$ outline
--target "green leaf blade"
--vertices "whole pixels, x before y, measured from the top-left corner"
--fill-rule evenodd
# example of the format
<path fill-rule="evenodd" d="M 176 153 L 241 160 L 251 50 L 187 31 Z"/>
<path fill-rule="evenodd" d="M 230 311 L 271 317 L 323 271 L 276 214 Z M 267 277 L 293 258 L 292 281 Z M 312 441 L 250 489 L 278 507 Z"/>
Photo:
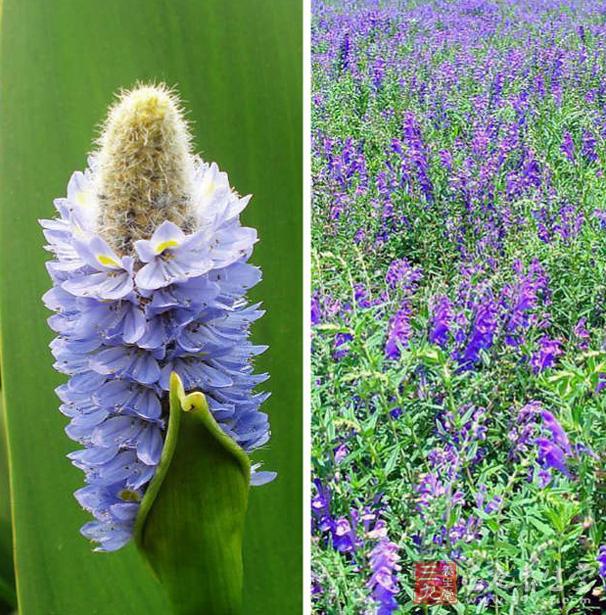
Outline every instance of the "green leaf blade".
<path fill-rule="evenodd" d="M 167 590 L 176 615 L 203 613 L 210 615 L 233 615 L 241 612 L 243 575 L 242 545 L 249 490 L 250 463 L 246 454 L 222 431 L 213 418 L 201 393 L 185 394 L 180 380 L 174 372 L 171 377 L 169 425 L 165 445 L 158 471 L 143 500 L 135 528 L 136 543 Z"/>

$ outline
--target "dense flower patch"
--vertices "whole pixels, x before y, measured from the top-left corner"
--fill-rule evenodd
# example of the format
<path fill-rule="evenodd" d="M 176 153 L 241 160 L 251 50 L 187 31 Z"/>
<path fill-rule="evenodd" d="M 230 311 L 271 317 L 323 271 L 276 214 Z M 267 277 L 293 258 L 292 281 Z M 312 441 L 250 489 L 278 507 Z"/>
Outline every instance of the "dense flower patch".
<path fill-rule="evenodd" d="M 313 3 L 312 46 L 313 230 L 312 349 L 313 379 L 313 600 L 316 613 L 361 613 L 424 612 L 413 604 L 414 561 L 447 560 L 457 563 L 459 605 L 439 612 L 548 614 L 603 612 L 606 574 L 606 348 L 605 344 L 606 264 L 606 11 L 599 1 L 527 0 L 515 3 L 484 0 L 379 3 L 342 1 Z"/>

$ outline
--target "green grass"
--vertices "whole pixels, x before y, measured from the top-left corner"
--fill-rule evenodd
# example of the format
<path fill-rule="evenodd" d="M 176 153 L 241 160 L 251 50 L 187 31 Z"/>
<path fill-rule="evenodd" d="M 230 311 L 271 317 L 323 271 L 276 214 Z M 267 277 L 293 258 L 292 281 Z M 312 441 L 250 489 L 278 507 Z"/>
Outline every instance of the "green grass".
<path fill-rule="evenodd" d="M 141 80 L 162 80 L 177 87 L 191 112 L 197 147 L 207 159 L 218 161 L 238 191 L 255 195 L 243 222 L 257 227 L 261 238 L 252 261 L 264 269 L 264 280 L 252 297 L 263 301 L 268 314 L 254 327 L 257 341 L 271 345 L 258 367 L 270 371 L 272 397 L 266 405 L 274 429 L 270 446 L 261 454 L 268 468 L 279 471 L 277 482 L 251 492 L 245 544 L 245 613 L 295 613 L 301 610 L 301 211 L 301 6 L 297 1 L 178 0 L 80 1 L 6 0 L 3 7 L 0 64 L 1 95 L 0 106 L 0 303 L 2 372 L 10 459 L 17 581 L 21 615 L 52 615 L 168 613 L 166 599 L 132 546 L 117 554 L 94 554 L 77 531 L 86 518 L 71 495 L 83 480 L 64 455 L 75 447 L 62 432 L 65 422 L 52 389 L 63 380 L 53 370 L 48 344 L 51 338 L 40 297 L 50 285 L 44 266 L 43 238 L 36 219 L 53 215 L 52 198 L 63 195 L 71 171 L 85 167 L 85 155 L 115 91 Z"/>

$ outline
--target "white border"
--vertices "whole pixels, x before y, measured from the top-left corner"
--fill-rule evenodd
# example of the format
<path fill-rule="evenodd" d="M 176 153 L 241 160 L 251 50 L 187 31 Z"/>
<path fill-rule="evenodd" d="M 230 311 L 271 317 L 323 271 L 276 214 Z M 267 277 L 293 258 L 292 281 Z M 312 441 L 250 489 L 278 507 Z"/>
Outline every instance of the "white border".
<path fill-rule="evenodd" d="M 311 518 L 310 506 L 311 498 L 311 327 L 310 316 L 311 294 L 311 123 L 311 0 L 303 0 L 303 163 L 303 330 L 303 499 L 303 585 L 302 589 L 303 601 L 303 614 L 308 615 L 312 613 L 311 600 Z"/>

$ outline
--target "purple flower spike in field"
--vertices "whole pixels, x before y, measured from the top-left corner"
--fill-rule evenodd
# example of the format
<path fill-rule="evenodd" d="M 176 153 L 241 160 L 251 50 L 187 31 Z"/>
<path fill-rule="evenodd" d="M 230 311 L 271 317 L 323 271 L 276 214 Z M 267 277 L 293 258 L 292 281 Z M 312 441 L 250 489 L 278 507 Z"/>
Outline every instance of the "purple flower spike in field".
<path fill-rule="evenodd" d="M 259 269 L 247 263 L 257 238 L 255 229 L 240 226 L 239 215 L 251 199 L 234 193 L 224 171 L 192 154 L 189 132 L 175 93 L 163 86 L 142 86 L 121 94 L 111 110 L 86 171 L 74 173 L 68 184 L 66 198 L 56 199 L 57 218 L 40 221 L 54 259 L 47 264 L 54 287 L 43 296 L 47 307 L 57 313 L 48 322 L 57 335 L 51 344 L 57 370 L 69 376 L 68 382 L 57 388 L 62 413 L 71 419 L 66 434 L 84 447 L 68 456 L 84 472 L 86 485 L 75 493 L 78 502 L 95 517 L 81 529 L 84 536 L 98 544 L 97 550 L 114 551 L 129 541 L 140 503 L 159 463 L 164 443 L 171 371 L 179 375 L 186 391 L 198 390 L 204 394 L 216 423 L 247 453 L 263 445 L 270 439 L 267 416 L 258 409 L 267 396 L 254 390 L 267 376 L 253 374 L 252 360 L 266 348 L 249 342 L 249 326 L 264 313 L 246 301 L 246 292 L 262 278 Z M 252 470 L 251 484 L 260 484 L 272 478 L 274 474 Z"/>
<path fill-rule="evenodd" d="M 315 577 L 324 590 L 312 596 L 314 613 L 411 613 L 464 611 L 470 615 L 606 612 L 606 595 L 597 571 L 606 580 L 606 555 L 604 507 L 606 444 L 606 286 L 606 12 L 599 0 L 442 0 L 401 2 L 397 0 L 314 0 L 311 37 L 312 309 L 312 471 L 331 503 L 321 507 L 316 496 L 311 558 Z M 458 583 L 448 596 L 417 596 L 414 562 L 447 562 L 456 566 Z M 355 550 L 337 548 L 355 525 L 351 511 L 365 507 L 383 521 L 384 536 L 365 536 Z M 403 574 L 390 565 L 397 543 Z M 341 521 L 341 536 L 333 540 L 336 521 Z"/>
<path fill-rule="evenodd" d="M 606 545 L 601 545 L 598 551 L 597 557 L 598 569 L 599 574 L 605 584 L 606 582 Z"/>
<path fill-rule="evenodd" d="M 376 615 L 390 615 L 399 608 L 395 597 L 399 591 L 397 574 L 401 569 L 399 563 L 398 546 L 389 540 L 385 523 L 379 519 L 372 531 L 368 533 L 369 538 L 379 539 L 369 554 L 369 562 L 372 575 L 367 585 L 372 591 L 372 598 L 376 604 Z"/>

